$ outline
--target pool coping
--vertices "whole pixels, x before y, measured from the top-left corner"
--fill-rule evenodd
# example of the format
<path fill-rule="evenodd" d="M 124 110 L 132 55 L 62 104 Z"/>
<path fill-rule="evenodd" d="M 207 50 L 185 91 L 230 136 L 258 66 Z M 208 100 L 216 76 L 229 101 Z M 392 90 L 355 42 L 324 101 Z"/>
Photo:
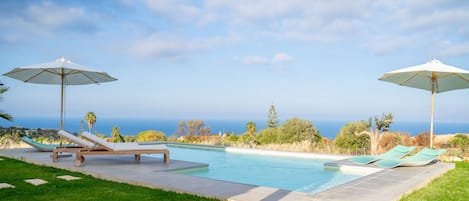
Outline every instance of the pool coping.
<path fill-rule="evenodd" d="M 140 162 L 133 161 L 133 157 L 123 156 L 101 156 L 87 157 L 83 167 L 73 167 L 74 157 L 62 158 L 57 163 L 53 163 L 48 152 L 37 152 L 33 149 L 27 148 L 21 149 L 0 149 L 0 155 L 15 158 L 36 164 L 50 166 L 91 175 L 98 178 L 148 187 L 189 193 L 229 200 L 307 200 L 365 200 L 386 201 L 399 199 L 401 196 L 425 185 L 438 176 L 455 167 L 454 163 L 437 163 L 421 167 L 410 167 L 390 169 L 381 169 L 376 172 L 353 181 L 337 186 L 316 194 L 309 194 L 267 187 L 243 184 L 203 178 L 193 176 L 173 174 L 169 171 L 184 168 L 202 167 L 206 164 L 172 160 L 170 165 L 165 165 L 161 158 L 147 157 L 143 156 Z M 371 165 L 357 165 L 344 158 L 333 162 L 327 163 L 328 167 L 340 168 L 342 170 L 375 168 Z M 270 152 L 240 148 L 235 149 L 239 151 L 257 151 L 261 154 L 273 154 L 279 151 Z M 298 152 L 286 152 L 290 154 Z M 328 155 L 318 154 L 322 156 Z"/>

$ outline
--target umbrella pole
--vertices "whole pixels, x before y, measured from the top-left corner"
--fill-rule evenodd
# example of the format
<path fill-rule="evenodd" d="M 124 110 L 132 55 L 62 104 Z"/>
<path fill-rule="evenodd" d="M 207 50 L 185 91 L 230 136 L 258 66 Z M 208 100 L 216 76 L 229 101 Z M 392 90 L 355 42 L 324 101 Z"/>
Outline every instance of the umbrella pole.
<path fill-rule="evenodd" d="M 61 106 L 60 123 L 60 130 L 64 129 L 63 128 L 63 118 L 64 102 L 64 68 L 60 69 L 62 70 L 61 75 Z"/>
<path fill-rule="evenodd" d="M 431 106 L 431 116 L 430 133 L 430 148 L 433 148 L 433 138 L 434 130 L 433 126 L 434 120 L 434 90 L 432 89 Z"/>

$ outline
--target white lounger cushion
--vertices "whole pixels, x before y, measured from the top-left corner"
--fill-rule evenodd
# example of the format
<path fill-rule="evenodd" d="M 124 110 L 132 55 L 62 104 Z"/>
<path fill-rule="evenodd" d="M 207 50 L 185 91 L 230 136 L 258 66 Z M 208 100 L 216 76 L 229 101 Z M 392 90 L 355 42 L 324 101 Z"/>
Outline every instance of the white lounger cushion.
<path fill-rule="evenodd" d="M 88 141 L 86 141 L 68 132 L 63 130 L 59 130 L 58 133 L 61 136 L 72 141 L 74 143 L 78 145 L 86 147 L 91 149 L 95 147 L 95 144 Z"/>
<path fill-rule="evenodd" d="M 136 143 L 110 143 L 101 138 L 87 132 L 82 132 L 82 136 L 95 142 L 98 144 L 115 151 L 119 151 L 138 150 L 160 150 L 167 149 L 166 145 L 161 144 L 157 145 L 140 145 Z"/>

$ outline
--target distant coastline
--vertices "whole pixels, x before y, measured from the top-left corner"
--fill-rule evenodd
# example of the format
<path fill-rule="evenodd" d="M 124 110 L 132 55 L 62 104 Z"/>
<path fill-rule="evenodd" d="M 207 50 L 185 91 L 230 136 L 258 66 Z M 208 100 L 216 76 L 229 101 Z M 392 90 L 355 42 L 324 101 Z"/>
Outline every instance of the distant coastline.
<path fill-rule="evenodd" d="M 118 126 L 122 134 L 129 135 L 134 135 L 141 131 L 150 130 L 156 130 L 164 132 L 168 136 L 173 134 L 177 127 L 177 123 L 182 120 L 192 120 L 190 119 L 147 119 L 125 118 L 98 118 L 92 131 L 109 135 L 113 126 Z M 58 118 L 46 117 L 17 117 L 14 122 L 1 122 L 0 127 L 18 126 L 33 129 L 38 128 L 45 128 L 58 129 L 59 125 Z M 206 126 L 210 128 L 212 133 L 217 134 L 221 132 L 240 134 L 246 132 L 246 123 L 252 120 L 247 119 L 245 120 L 226 120 L 200 119 L 205 121 Z M 391 131 L 396 131 L 408 133 L 412 136 L 429 130 L 429 122 L 397 122 L 391 124 Z M 333 139 L 343 126 L 349 122 L 345 121 L 334 121 L 329 120 L 325 121 L 312 121 L 313 123 L 321 133 L 322 136 Z M 436 134 L 469 133 L 469 122 L 464 123 L 458 122 L 435 122 L 435 128 Z M 79 132 L 81 125 L 81 118 L 66 118 L 64 126 L 65 129 L 72 132 Z M 258 131 L 266 127 L 265 120 L 253 120 L 256 122 Z M 87 130 L 86 123 L 84 128 Z"/>

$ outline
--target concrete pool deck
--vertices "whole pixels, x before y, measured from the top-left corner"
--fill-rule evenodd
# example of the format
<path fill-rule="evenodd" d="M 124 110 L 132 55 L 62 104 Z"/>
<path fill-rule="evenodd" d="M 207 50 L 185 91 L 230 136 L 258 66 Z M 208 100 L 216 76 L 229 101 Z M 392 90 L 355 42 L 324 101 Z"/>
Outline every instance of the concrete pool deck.
<path fill-rule="evenodd" d="M 132 156 L 115 156 L 111 155 L 86 157 L 83 167 L 73 167 L 74 157 L 61 158 L 57 163 L 53 163 L 49 152 L 39 152 L 31 148 L 22 148 L 18 149 L 0 149 L 0 155 L 18 159 L 40 165 L 50 166 L 91 175 L 95 177 L 113 181 L 122 182 L 153 188 L 158 188 L 180 192 L 184 192 L 223 199 L 244 201 L 265 200 L 290 200 L 294 201 L 309 200 L 325 200 L 329 201 L 342 200 L 361 200 L 386 201 L 399 199 L 402 195 L 410 192 L 425 185 L 435 178 L 456 167 L 451 163 L 437 163 L 421 167 L 409 167 L 381 170 L 358 179 L 316 194 L 310 194 L 266 187 L 242 184 L 176 174 L 169 171 L 192 168 L 205 168 L 208 164 L 195 163 L 183 161 L 171 160 L 171 165 L 165 165 L 162 158 L 157 158 L 142 156 L 142 161 L 135 161 Z M 356 165 L 344 158 L 343 160 L 328 163 L 327 167 L 339 168 L 344 171 L 372 168 L 374 169 L 372 165 Z"/>

